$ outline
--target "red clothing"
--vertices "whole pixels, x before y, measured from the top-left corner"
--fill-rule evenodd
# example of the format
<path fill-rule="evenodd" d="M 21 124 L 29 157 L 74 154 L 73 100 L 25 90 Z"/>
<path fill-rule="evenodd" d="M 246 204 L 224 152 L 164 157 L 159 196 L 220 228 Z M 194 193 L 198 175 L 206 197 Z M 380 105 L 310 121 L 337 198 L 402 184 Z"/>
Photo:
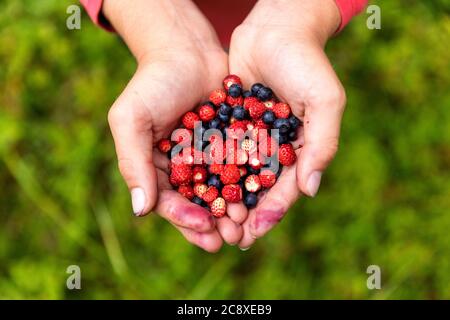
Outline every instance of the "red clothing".
<path fill-rule="evenodd" d="M 238 25 L 243 21 L 256 2 L 256 0 L 232 0 L 222 1 L 200 0 L 194 0 L 198 6 L 205 14 L 214 26 L 218 34 L 220 39 L 223 44 L 228 44 L 233 30 Z M 361 12 L 367 4 L 367 0 L 335 0 L 341 15 L 341 23 L 337 31 L 341 31 L 350 20 L 354 16 Z M 103 0 L 80 0 L 91 18 L 94 22 L 109 31 L 114 31 L 111 26 L 101 13 L 102 4 Z"/>

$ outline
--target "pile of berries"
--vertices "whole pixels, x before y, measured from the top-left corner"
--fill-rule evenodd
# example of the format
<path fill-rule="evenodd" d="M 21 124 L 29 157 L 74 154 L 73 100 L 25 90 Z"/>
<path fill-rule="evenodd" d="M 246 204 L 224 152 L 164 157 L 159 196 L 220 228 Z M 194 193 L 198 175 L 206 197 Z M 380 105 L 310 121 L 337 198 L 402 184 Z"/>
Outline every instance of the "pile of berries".
<path fill-rule="evenodd" d="M 252 85 L 250 90 L 244 91 L 239 76 L 229 74 L 223 81 L 223 88 L 214 90 L 210 95 L 208 101 L 198 106 L 195 111 L 187 112 L 182 118 L 182 125 L 173 132 L 171 139 L 163 139 L 158 142 L 158 147 L 161 152 L 168 154 L 171 160 L 169 181 L 183 196 L 195 203 L 209 209 L 215 217 L 225 216 L 227 203 L 234 203 L 242 201 L 249 209 L 257 205 L 257 194 L 262 190 L 270 188 L 274 185 L 281 171 L 282 166 L 291 166 L 296 162 L 296 156 L 291 141 L 297 140 L 298 127 L 303 123 L 293 115 L 289 105 L 277 100 L 271 89 L 259 83 Z"/>

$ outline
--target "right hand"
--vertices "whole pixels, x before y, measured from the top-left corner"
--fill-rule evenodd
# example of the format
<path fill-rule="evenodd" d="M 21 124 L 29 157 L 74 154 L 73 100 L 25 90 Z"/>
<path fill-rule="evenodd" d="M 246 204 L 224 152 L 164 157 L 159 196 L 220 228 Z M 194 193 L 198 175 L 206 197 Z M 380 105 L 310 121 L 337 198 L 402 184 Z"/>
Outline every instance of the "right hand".
<path fill-rule="evenodd" d="M 227 55 L 223 50 L 211 25 L 191 2 L 178 0 L 160 1 L 136 0 L 132 2 L 121 0 L 106 0 L 103 9 L 106 16 L 124 40 L 138 61 L 137 71 L 125 89 L 110 109 L 108 117 L 116 148 L 120 171 L 131 193 L 134 215 L 142 216 L 153 210 L 176 227 L 188 241 L 210 252 L 218 251 L 223 243 L 222 239 L 231 244 L 237 244 L 242 236 L 242 228 L 240 224 L 246 218 L 246 210 L 238 206 L 230 207 L 229 214 L 235 221 L 228 217 L 215 220 L 207 210 L 189 201 L 172 189 L 168 181 L 168 158 L 155 148 L 156 142 L 163 138 L 167 138 L 176 127 L 183 114 L 208 97 L 209 92 L 218 87 L 228 70 Z"/>

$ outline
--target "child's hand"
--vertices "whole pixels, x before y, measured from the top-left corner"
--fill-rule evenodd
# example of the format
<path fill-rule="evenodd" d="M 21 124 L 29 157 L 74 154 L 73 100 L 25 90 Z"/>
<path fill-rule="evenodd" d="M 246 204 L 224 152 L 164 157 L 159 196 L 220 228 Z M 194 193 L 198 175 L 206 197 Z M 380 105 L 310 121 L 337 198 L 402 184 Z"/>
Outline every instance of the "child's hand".
<path fill-rule="evenodd" d="M 255 239 L 262 236 L 280 221 L 290 206 L 297 200 L 301 193 L 311 196 L 315 195 L 319 187 L 322 173 L 337 152 L 341 118 L 345 104 L 345 92 L 322 48 L 327 40 L 336 30 L 340 21 L 340 14 L 333 0 L 301 1 L 262 0 L 258 2 L 246 20 L 233 33 L 230 50 L 230 73 L 239 74 L 247 87 L 256 82 L 261 82 L 273 89 L 282 101 L 289 103 L 295 115 L 304 121 L 304 127 L 294 147 L 304 146 L 296 151 L 298 158 L 297 166 L 285 168 L 275 186 L 260 199 L 256 208 L 251 210 L 244 224 L 244 235 L 239 245 L 242 249 L 249 247 Z"/>

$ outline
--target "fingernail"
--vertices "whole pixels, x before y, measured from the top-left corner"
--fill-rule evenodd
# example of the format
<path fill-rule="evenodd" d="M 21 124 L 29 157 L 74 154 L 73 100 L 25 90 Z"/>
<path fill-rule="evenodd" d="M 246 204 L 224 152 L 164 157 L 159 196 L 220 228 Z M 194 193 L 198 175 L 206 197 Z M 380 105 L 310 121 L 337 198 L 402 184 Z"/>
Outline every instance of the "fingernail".
<path fill-rule="evenodd" d="M 250 247 L 245 247 L 247 248 L 238 248 L 242 251 L 246 251 L 250 249 Z"/>
<path fill-rule="evenodd" d="M 307 189 L 308 194 L 312 197 L 313 197 L 317 194 L 320 184 L 321 180 L 322 172 L 318 171 L 315 171 L 311 173 L 308 179 L 306 187 Z"/>
<path fill-rule="evenodd" d="M 131 191 L 132 205 L 133 213 L 137 216 L 138 216 L 142 215 L 145 205 L 145 194 L 143 189 L 141 188 L 133 188 Z"/>

